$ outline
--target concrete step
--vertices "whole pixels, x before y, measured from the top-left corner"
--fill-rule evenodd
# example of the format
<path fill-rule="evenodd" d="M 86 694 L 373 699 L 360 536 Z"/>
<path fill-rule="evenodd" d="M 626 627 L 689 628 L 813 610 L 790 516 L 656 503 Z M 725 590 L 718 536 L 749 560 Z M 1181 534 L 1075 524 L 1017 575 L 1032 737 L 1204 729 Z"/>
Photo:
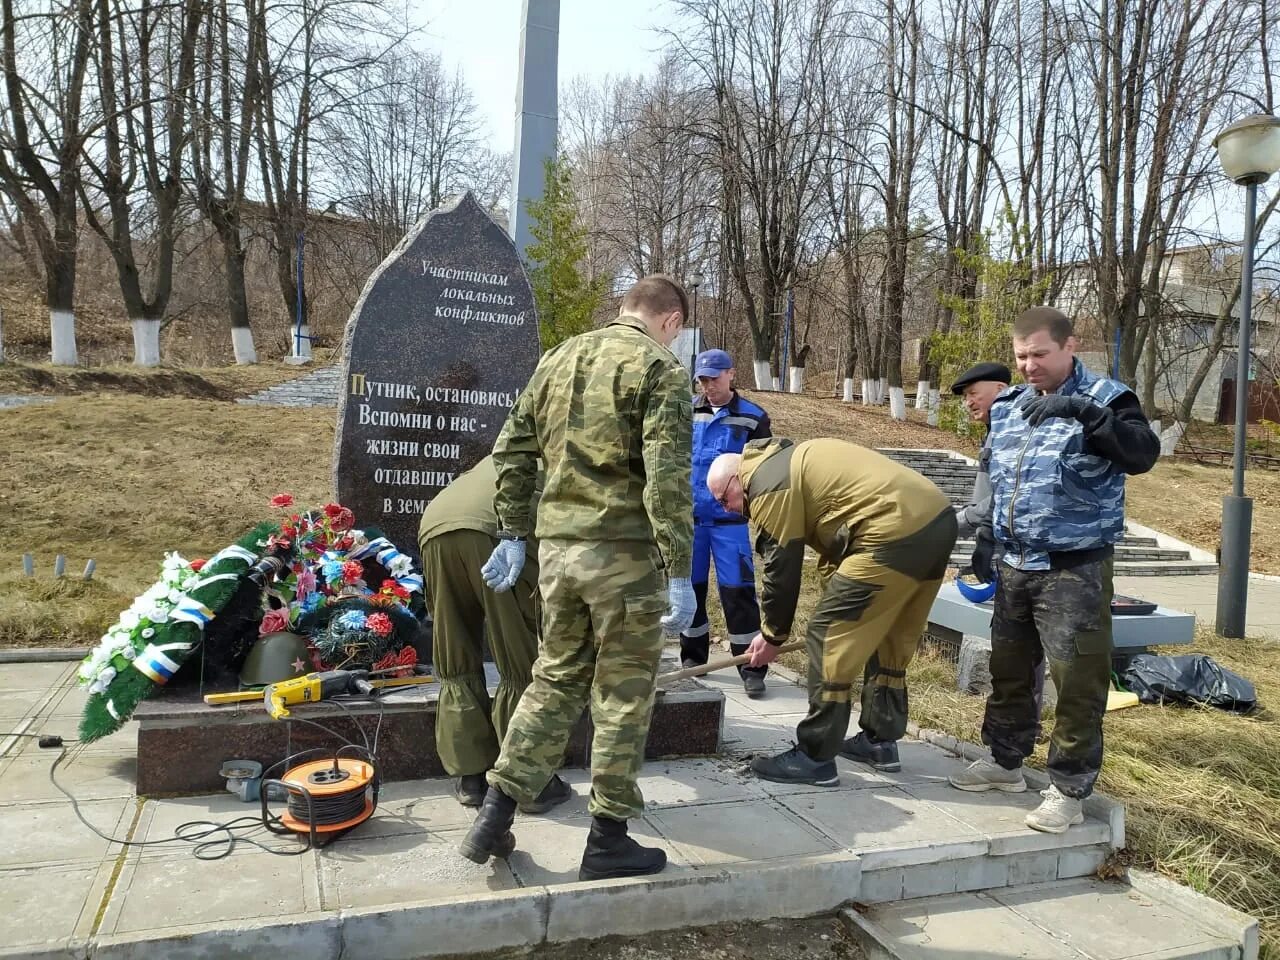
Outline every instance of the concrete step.
<path fill-rule="evenodd" d="M 1131 546 L 1123 542 L 1116 547 L 1115 555 L 1116 561 L 1139 562 L 1185 562 L 1190 560 L 1190 552 L 1183 550 L 1168 550 L 1154 547 Z M 970 539 L 963 539 L 956 542 L 955 555 L 967 555 L 972 553 L 974 542 Z"/>
<path fill-rule="evenodd" d="M 870 960 L 1012 960 L 1017 957 L 1041 960 L 1252 960 L 1258 956 L 1258 922 L 1208 898 L 1151 874 L 1133 871 L 1127 883 L 1084 878 L 953 894 L 842 910 L 841 917 Z"/>
<path fill-rule="evenodd" d="M 1145 577 L 1217 575 L 1219 569 L 1215 564 L 1192 561 L 1128 561 L 1118 560 L 1114 563 L 1113 576 Z M 971 553 L 957 552 L 951 556 L 950 565 L 958 568 L 968 566 L 971 561 Z"/>

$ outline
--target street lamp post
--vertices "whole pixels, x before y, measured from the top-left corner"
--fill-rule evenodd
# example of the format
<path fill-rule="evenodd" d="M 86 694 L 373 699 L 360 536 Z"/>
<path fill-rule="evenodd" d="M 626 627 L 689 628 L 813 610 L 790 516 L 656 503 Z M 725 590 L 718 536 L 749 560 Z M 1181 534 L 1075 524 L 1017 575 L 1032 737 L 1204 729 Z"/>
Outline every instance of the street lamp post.
<path fill-rule="evenodd" d="M 1244 474 L 1247 455 L 1247 429 L 1253 270 L 1257 187 L 1280 168 L 1280 118 L 1258 113 L 1226 127 L 1213 141 L 1224 171 L 1231 180 L 1246 187 L 1245 227 L 1241 277 L 1241 309 L 1237 353 L 1233 487 L 1231 496 L 1224 496 L 1221 535 L 1221 553 L 1216 618 L 1216 632 L 1223 637 L 1241 638 L 1245 635 L 1251 538 L 1252 500 L 1244 495 Z"/>
<path fill-rule="evenodd" d="M 695 272 L 690 277 L 689 281 L 693 296 L 691 324 L 692 328 L 692 348 L 690 372 L 692 378 L 696 381 L 696 356 L 698 352 L 699 342 L 697 319 L 697 305 L 698 289 L 706 279 L 701 272 Z"/>

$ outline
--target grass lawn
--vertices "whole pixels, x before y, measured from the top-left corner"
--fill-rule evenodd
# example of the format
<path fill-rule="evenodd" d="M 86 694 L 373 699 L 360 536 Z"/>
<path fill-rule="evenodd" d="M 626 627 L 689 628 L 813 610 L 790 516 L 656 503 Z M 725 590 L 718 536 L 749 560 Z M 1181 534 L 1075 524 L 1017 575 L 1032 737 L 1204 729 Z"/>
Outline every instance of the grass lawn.
<path fill-rule="evenodd" d="M 0 365 L 0 393 L 44 393 L 55 401 L 0 412 L 0 513 L 0 646 L 89 645 L 155 577 L 165 550 L 207 557 L 269 514 L 267 500 L 278 491 L 290 491 L 303 504 L 328 500 L 335 411 L 331 408 L 299 409 L 243 406 L 231 398 L 299 375 L 298 367 L 266 364 L 253 368 L 61 371 L 41 366 Z M 1101 788 L 1127 805 L 1129 851 L 1132 858 L 1263 919 L 1264 954 L 1280 959 L 1280 730 L 1269 710 L 1249 719 L 1210 710 L 1141 707 L 1107 716 L 1107 758 Z M 1164 462 L 1130 486 L 1130 516 L 1211 550 L 1216 542 L 1220 498 L 1230 483 L 1228 470 Z M 914 410 L 907 424 L 891 422 L 886 412 L 809 397 L 761 395 L 779 433 L 794 438 L 831 434 L 872 446 L 952 447 L 972 452 L 972 447 L 924 423 Z M 912 715 L 919 724 L 977 741 L 983 701 L 955 692 L 953 667 L 925 654 L 914 664 L 910 680 Z M 1280 641 L 1227 642 L 1204 632 L 1197 647 L 1255 682 L 1264 706 L 1280 699 Z M 1280 475 L 1253 471 L 1248 482 L 1256 503 L 1255 544 L 1260 568 L 1280 573 Z M 797 633 L 817 598 L 816 576 L 808 570 Z M 66 554 L 70 576 L 58 582 L 50 574 L 56 553 Z M 20 554 L 36 554 L 38 577 L 22 577 Z M 99 569 L 87 584 L 78 575 L 91 556 Z M 788 654 L 788 666 L 804 670 L 804 658 Z"/>

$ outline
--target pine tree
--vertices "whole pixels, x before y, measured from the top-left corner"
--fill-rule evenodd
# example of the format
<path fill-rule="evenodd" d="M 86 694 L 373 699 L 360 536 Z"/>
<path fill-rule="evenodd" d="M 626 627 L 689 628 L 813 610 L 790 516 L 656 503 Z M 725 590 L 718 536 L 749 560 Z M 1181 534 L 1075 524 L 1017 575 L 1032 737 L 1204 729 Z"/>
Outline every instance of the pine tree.
<path fill-rule="evenodd" d="M 529 201 L 528 208 L 532 218 L 530 230 L 534 241 L 526 249 L 527 265 L 538 314 L 542 347 L 545 351 L 568 338 L 591 329 L 595 312 L 602 300 L 606 278 L 587 279 L 581 266 L 587 258 L 586 229 L 578 220 L 577 205 L 569 167 L 565 159 L 548 159 L 544 165 L 545 185 L 543 198 Z"/>

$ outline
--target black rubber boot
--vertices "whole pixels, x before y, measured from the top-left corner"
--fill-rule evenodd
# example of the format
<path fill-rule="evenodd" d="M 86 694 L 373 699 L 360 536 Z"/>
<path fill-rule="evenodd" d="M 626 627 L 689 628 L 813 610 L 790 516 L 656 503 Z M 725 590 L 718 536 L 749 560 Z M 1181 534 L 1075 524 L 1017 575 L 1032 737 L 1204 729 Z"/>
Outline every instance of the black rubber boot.
<path fill-rule="evenodd" d="M 483 803 L 475 821 L 459 848 L 460 853 L 469 860 L 478 864 L 485 864 L 491 855 L 503 859 L 509 857 L 515 846 L 515 840 L 510 828 L 514 820 L 517 802 L 495 787 L 489 786 Z"/>
<path fill-rule="evenodd" d="M 454 793 L 457 800 L 463 807 L 479 807 L 483 803 L 487 789 L 485 774 L 480 774 L 463 775 L 455 780 Z"/>
<path fill-rule="evenodd" d="M 628 836 L 626 821 L 619 821 L 595 815 L 579 870 L 579 881 L 588 881 L 641 876 L 659 873 L 666 865 L 666 854 L 662 849 L 642 846 Z"/>
<path fill-rule="evenodd" d="M 518 805 L 520 812 L 527 814 L 541 814 L 570 799 L 574 795 L 571 786 L 557 775 L 553 775 L 551 779 L 533 802 Z"/>

